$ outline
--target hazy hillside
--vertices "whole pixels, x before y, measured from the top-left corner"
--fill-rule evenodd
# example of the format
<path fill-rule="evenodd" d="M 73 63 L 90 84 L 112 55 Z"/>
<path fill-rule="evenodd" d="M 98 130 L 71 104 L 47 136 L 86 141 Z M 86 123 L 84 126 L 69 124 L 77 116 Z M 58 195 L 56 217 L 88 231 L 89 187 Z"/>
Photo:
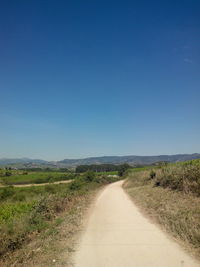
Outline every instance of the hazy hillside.
<path fill-rule="evenodd" d="M 0 165 L 4 166 L 8 165 L 24 167 L 74 167 L 78 165 L 87 164 L 101 164 L 106 163 L 115 164 L 128 163 L 132 165 L 139 164 L 150 164 L 161 161 L 174 162 L 196 159 L 200 158 L 200 154 L 198 153 L 194 153 L 196 154 L 185 154 L 169 155 L 147 156 L 113 156 L 93 157 L 81 159 L 65 159 L 61 161 L 50 162 L 48 161 L 37 159 L 22 158 L 20 159 L 5 159 L 7 158 L 0 159 Z"/>
<path fill-rule="evenodd" d="M 169 155 L 149 156 L 112 156 L 98 157 L 94 157 L 82 159 L 67 159 L 60 161 L 56 162 L 59 164 L 66 164 L 66 166 L 78 165 L 83 164 L 98 164 L 107 163 L 118 164 L 122 163 L 137 164 L 151 164 L 160 161 L 165 161 L 172 162 L 183 161 L 200 158 L 200 154 L 196 153 L 194 154 L 185 154 Z"/>
<path fill-rule="evenodd" d="M 0 165 L 7 165 L 20 163 L 19 164 L 25 163 L 28 164 L 28 163 L 43 164 L 48 163 L 47 161 L 39 159 L 22 158 L 3 158 L 1 159 L 0 160 Z"/>

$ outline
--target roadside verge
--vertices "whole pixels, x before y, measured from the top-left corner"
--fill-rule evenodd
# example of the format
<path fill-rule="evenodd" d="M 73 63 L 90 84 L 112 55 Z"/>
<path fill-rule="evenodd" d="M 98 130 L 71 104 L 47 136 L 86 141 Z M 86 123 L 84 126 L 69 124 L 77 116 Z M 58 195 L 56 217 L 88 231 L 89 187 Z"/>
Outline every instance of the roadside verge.
<path fill-rule="evenodd" d="M 188 252 L 194 255 L 200 260 L 200 198 L 191 193 L 184 193 L 180 191 L 172 190 L 168 188 L 164 188 L 160 186 L 155 186 L 155 181 L 149 178 L 149 171 L 141 171 L 143 172 L 130 173 L 128 174 L 123 187 L 130 196 L 136 205 L 140 208 L 143 213 L 149 217 L 156 223 L 160 225 L 162 229 L 170 233 L 172 237 L 178 241 Z"/>

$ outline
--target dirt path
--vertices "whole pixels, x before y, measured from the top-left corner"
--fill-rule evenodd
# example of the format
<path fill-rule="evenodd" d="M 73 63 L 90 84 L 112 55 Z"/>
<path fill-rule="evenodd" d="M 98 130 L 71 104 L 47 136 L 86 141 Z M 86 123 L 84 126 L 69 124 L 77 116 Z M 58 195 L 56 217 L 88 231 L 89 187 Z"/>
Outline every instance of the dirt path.
<path fill-rule="evenodd" d="M 173 241 L 166 236 L 158 227 L 153 224 L 139 212 L 137 208 L 122 189 L 122 181 L 109 185 L 108 185 L 98 198 L 91 212 L 86 230 L 82 237 L 74 259 L 76 267 L 150 267 L 196 267 L 200 265 L 188 255 Z"/>
<path fill-rule="evenodd" d="M 63 181 L 58 181 L 50 183 L 46 183 L 34 184 L 25 184 L 11 185 L 14 187 L 24 187 L 39 186 L 49 185 L 58 184 L 64 184 L 72 182 L 72 180 L 61 180 Z M 7 187 L 7 185 L 0 185 L 0 187 Z"/>

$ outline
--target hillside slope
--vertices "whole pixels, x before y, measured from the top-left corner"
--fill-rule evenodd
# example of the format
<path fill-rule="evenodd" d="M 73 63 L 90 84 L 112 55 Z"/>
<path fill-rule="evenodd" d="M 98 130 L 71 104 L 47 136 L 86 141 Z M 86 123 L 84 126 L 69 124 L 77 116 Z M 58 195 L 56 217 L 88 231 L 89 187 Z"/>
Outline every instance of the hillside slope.
<path fill-rule="evenodd" d="M 199 153 L 196 153 L 192 154 L 183 154 L 169 155 L 147 156 L 137 156 L 133 155 L 127 156 L 112 156 L 92 157 L 80 159 L 66 159 L 59 161 L 48 161 L 37 159 L 22 158 L 16 159 L 8 159 L 6 158 L 0 159 L 0 166 L 8 166 L 10 165 L 18 167 L 29 167 L 27 168 L 34 167 L 75 167 L 79 165 L 102 164 L 106 163 L 111 164 L 116 164 L 127 163 L 131 165 L 136 165 L 140 164 L 143 165 L 152 164 L 156 162 L 162 161 L 173 162 L 185 161 L 194 159 L 198 159 L 200 158 L 200 154 Z"/>

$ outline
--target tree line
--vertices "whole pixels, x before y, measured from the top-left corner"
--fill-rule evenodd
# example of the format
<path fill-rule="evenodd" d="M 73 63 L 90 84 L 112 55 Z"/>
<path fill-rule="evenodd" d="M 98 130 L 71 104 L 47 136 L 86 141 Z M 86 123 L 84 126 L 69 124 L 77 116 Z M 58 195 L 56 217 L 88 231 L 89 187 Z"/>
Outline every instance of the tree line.
<path fill-rule="evenodd" d="M 76 173 L 81 173 L 89 171 L 98 172 L 105 172 L 118 171 L 118 172 L 122 170 L 122 169 L 125 170 L 129 168 L 131 168 L 131 166 L 126 163 L 118 165 L 112 164 L 100 164 L 84 165 L 80 165 L 76 167 Z"/>

